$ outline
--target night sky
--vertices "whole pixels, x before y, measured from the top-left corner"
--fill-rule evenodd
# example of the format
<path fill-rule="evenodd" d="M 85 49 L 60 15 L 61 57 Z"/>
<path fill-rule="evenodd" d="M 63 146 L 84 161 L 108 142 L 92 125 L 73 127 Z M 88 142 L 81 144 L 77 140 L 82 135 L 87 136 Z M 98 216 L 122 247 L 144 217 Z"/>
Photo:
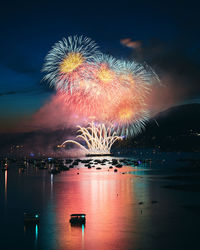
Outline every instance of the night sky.
<path fill-rule="evenodd" d="M 1 119 L 0 132 L 11 131 L 19 120 L 30 117 L 43 106 L 53 93 L 52 89 L 48 89 L 47 84 L 41 82 L 42 77 L 41 70 L 44 58 L 47 53 L 55 42 L 70 35 L 82 35 L 89 36 L 98 43 L 102 52 L 111 54 L 119 58 L 126 58 L 146 61 L 153 67 L 164 82 L 168 79 L 168 83 L 178 99 L 176 103 L 200 102 L 200 86 L 199 82 L 200 70 L 200 30 L 199 9 L 196 1 L 125 1 L 93 1 L 89 2 L 83 1 L 31 1 L 7 1 L 1 3 L 0 18 L 1 28 L 0 51 L 0 115 Z M 139 44 L 139 48 L 128 48 L 119 41 L 128 37 Z"/>

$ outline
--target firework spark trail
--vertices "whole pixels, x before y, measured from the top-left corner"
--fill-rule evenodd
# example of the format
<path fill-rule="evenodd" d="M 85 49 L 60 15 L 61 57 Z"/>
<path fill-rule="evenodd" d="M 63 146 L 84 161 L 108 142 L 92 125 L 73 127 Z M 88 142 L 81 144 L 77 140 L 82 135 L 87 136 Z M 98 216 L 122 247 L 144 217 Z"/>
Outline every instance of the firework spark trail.
<path fill-rule="evenodd" d="M 96 125 L 94 123 L 90 123 L 90 124 L 91 125 L 86 128 L 79 126 L 78 125 L 79 130 L 77 131 L 82 134 L 77 136 L 77 138 L 82 138 L 85 142 L 87 146 L 87 148 L 85 147 L 81 144 L 76 141 L 72 140 L 67 140 L 62 143 L 62 146 L 68 143 L 72 143 L 77 145 L 83 149 L 84 149 L 86 153 L 91 154 L 110 154 L 110 152 L 111 148 L 115 141 L 123 139 L 122 138 L 122 137 L 116 135 L 116 132 L 111 132 L 111 129 L 106 127 L 104 124 Z"/>

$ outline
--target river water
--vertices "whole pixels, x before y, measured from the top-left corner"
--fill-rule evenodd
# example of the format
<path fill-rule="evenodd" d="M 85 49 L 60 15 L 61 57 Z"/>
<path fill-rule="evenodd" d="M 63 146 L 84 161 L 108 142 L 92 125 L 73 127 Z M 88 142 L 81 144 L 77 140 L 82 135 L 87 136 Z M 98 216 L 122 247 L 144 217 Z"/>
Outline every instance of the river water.
<path fill-rule="evenodd" d="M 171 167 L 172 162 L 165 162 L 169 155 L 161 154 L 150 164 L 137 167 L 129 166 L 124 166 L 116 173 L 106 165 L 100 170 L 86 168 L 81 162 L 77 167 L 53 176 L 46 170 L 41 170 L 32 166 L 28 166 L 25 172 L 21 173 L 17 167 L 12 166 L 6 171 L 0 173 L 0 250 L 13 249 L 27 250 L 31 249 L 54 250 L 78 249 L 99 250 L 103 249 L 114 250 L 139 249 L 143 250 L 199 249 L 200 217 L 199 210 L 186 209 L 187 206 L 200 207 L 199 192 L 170 189 L 163 187 L 172 182 L 161 177 L 172 172 L 167 172 Z M 23 214 L 31 211 L 40 213 L 40 223 L 36 225 L 24 225 Z M 71 213 L 86 213 L 86 224 L 81 226 L 71 226 L 69 221 Z M 178 164 L 173 159 L 174 164 Z"/>

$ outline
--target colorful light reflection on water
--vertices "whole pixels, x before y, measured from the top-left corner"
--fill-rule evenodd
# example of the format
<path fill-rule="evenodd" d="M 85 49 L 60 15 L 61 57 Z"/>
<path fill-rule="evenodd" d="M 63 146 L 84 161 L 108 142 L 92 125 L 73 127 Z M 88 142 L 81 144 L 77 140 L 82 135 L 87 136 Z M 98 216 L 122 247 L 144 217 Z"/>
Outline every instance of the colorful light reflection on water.
<path fill-rule="evenodd" d="M 5 170 L 5 210 L 7 206 L 7 170 Z"/>
<path fill-rule="evenodd" d="M 188 249 L 186 242 L 194 242 L 198 240 L 196 228 L 199 226 L 199 217 L 189 211 L 189 214 L 181 205 L 196 202 L 196 193 L 174 191 L 162 188 L 160 184 L 164 182 L 154 181 L 144 176 L 150 169 L 123 167 L 116 173 L 106 165 L 102 167 L 102 170 L 88 169 L 84 167 L 79 169 L 75 168 L 57 175 L 51 175 L 46 171 L 31 167 L 27 167 L 26 173 L 19 173 L 17 168 L 10 169 L 0 175 L 0 201 L 0 209 L 2 230 L 0 230 L 1 240 L 1 249 L 15 249 L 16 246 L 22 250 L 32 249 L 37 250 L 43 249 L 47 250 L 86 249 L 98 250 L 105 249 L 113 250 L 130 249 L 148 249 L 152 250 L 159 249 L 170 249 L 170 242 L 173 242 L 174 249 Z M 24 228 L 23 215 L 25 209 L 38 209 L 40 212 L 40 224 Z M 69 221 L 71 213 L 86 213 L 86 224 L 79 226 L 71 226 Z M 158 200 L 158 203 L 152 205 L 152 200 Z M 7 204 L 7 209 L 4 215 L 5 204 Z M 182 222 L 184 217 L 184 225 Z"/>
<path fill-rule="evenodd" d="M 148 193 L 145 186 L 136 178 L 129 174 L 123 175 L 120 172 L 116 173 L 107 169 L 99 171 L 95 169 L 90 170 L 86 169 L 77 170 L 73 169 L 65 175 L 54 176 L 54 194 L 49 202 L 47 211 L 48 225 L 55 224 L 54 237 L 49 243 L 57 249 L 95 249 L 98 243 L 98 249 L 106 249 L 109 243 L 109 249 L 122 249 L 121 247 L 126 245 L 126 241 L 130 246 L 130 241 L 136 245 L 136 237 L 130 232 L 135 230 L 137 226 L 137 218 L 141 213 L 140 208 L 133 209 L 133 205 L 138 203 L 141 198 L 148 200 Z M 86 224 L 78 226 L 70 226 L 69 219 L 72 213 L 86 213 Z M 123 167 L 123 171 L 130 171 L 131 167 Z M 129 227 L 127 234 L 123 234 Z M 136 196 L 135 192 L 139 192 Z M 78 170 L 80 174 L 77 175 Z"/>

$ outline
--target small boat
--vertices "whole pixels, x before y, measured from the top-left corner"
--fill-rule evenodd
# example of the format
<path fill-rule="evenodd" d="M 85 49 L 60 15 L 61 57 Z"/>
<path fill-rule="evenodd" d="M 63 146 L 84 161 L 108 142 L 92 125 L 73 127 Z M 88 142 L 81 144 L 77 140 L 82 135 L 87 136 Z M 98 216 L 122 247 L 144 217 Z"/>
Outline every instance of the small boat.
<path fill-rule="evenodd" d="M 2 169 L 2 171 L 4 171 L 8 170 L 8 165 L 9 164 L 5 163 Z"/>
<path fill-rule="evenodd" d="M 74 165 L 78 165 L 80 163 L 76 160 L 71 164 Z"/>
<path fill-rule="evenodd" d="M 25 169 L 24 168 L 20 168 L 18 169 L 22 172 L 20 173 L 24 173 L 25 171 Z"/>
<path fill-rule="evenodd" d="M 85 224 L 86 220 L 86 214 L 71 214 L 70 223 L 73 225 L 80 225 Z"/>
<path fill-rule="evenodd" d="M 69 171 L 71 169 L 69 167 L 65 166 L 61 169 L 64 171 Z"/>
<path fill-rule="evenodd" d="M 122 168 L 123 165 L 122 164 L 118 164 L 114 167 L 118 168 Z"/>
<path fill-rule="evenodd" d="M 37 213 L 24 213 L 24 223 L 28 223 L 37 224 L 39 223 L 39 214 Z"/>
<path fill-rule="evenodd" d="M 66 159 L 65 162 L 67 164 L 69 164 L 73 162 L 73 160 L 71 159 Z"/>

